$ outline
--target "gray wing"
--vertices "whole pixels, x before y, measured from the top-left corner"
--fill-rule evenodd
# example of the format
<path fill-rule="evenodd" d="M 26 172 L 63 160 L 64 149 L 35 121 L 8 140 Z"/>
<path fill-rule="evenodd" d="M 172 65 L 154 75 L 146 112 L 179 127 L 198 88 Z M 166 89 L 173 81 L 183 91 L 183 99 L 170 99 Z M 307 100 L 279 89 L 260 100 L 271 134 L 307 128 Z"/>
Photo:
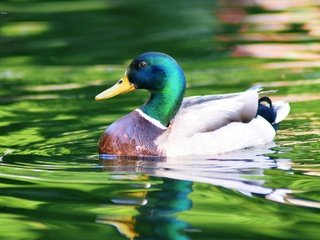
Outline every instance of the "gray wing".
<path fill-rule="evenodd" d="M 256 115 L 258 104 L 258 90 L 250 90 L 240 93 L 221 95 L 215 95 L 191 97 L 185 98 L 181 107 L 171 124 L 170 131 L 175 132 L 174 134 L 181 134 L 187 136 L 192 136 L 193 134 L 200 133 L 210 132 L 222 127 L 232 122 L 250 122 Z"/>
<path fill-rule="evenodd" d="M 242 92 L 240 93 L 220 94 L 214 95 L 212 95 L 196 96 L 186 97 L 184 98 L 182 103 L 181 108 L 185 108 L 193 105 L 200 104 L 206 102 L 215 100 L 219 100 L 234 97 L 239 95 L 243 93 Z"/>

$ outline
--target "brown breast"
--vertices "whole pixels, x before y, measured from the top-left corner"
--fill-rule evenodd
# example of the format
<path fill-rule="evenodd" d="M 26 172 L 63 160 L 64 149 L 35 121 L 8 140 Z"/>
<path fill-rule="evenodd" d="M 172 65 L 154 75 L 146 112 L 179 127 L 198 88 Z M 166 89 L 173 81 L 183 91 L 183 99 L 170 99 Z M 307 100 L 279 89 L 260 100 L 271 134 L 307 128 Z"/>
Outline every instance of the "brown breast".
<path fill-rule="evenodd" d="M 158 136 L 162 134 L 165 130 L 157 127 L 147 120 L 140 115 L 137 111 L 134 111 L 129 114 L 125 116 L 118 120 L 108 127 L 101 137 L 99 141 L 99 153 L 102 154 L 123 155 L 128 156 L 162 156 L 163 152 L 160 151 L 155 144 L 155 141 Z"/>

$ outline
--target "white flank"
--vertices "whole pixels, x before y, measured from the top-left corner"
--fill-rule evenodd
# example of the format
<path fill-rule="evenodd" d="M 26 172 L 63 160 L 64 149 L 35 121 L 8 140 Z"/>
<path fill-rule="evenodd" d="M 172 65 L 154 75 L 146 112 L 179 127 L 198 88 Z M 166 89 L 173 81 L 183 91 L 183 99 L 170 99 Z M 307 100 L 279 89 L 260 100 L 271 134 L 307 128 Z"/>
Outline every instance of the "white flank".
<path fill-rule="evenodd" d="M 262 145 L 272 142 L 272 141 L 275 136 L 275 131 L 271 125 L 262 117 L 259 116 L 248 123 L 236 122 L 231 123 L 212 132 L 208 132 L 202 133 L 200 132 L 188 137 L 181 133 L 162 134 L 156 141 L 156 144 L 166 151 L 167 156 L 199 155 L 206 155 L 219 154 L 250 147 Z"/>
<path fill-rule="evenodd" d="M 183 105 L 180 109 L 167 130 L 156 139 L 155 143 L 159 149 L 166 153 L 166 156 L 205 155 L 219 154 L 256 146 L 264 145 L 272 142 L 276 134 L 275 130 L 267 120 L 260 116 L 256 117 L 259 87 L 254 87 L 245 92 L 233 95 L 216 95 L 200 97 L 195 97 L 184 99 Z M 290 108 L 288 103 L 279 102 L 273 104 L 277 114 L 276 123 L 282 120 L 288 115 Z M 140 112 L 140 114 L 153 123 L 158 126 L 159 122 Z"/>
<path fill-rule="evenodd" d="M 166 127 L 162 124 L 161 123 L 161 122 L 149 116 L 139 109 L 134 110 L 136 111 L 145 119 L 150 122 L 157 127 L 161 129 L 165 130 L 168 128 Z"/>

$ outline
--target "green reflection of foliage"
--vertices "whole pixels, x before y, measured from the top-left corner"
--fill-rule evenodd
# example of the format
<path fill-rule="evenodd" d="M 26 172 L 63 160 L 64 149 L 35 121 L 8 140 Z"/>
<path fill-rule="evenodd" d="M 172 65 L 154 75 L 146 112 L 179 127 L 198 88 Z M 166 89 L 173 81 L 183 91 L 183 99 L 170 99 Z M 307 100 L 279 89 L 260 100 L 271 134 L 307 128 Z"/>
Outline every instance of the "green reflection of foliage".
<path fill-rule="evenodd" d="M 200 184 L 194 184 L 193 188 L 194 190 L 190 197 L 194 205 L 192 211 L 180 214 L 181 219 L 187 219 L 196 228 L 201 228 L 201 233 L 196 231 L 190 234 L 195 239 L 203 237 L 210 238 L 213 233 L 216 239 L 223 239 L 226 235 L 232 239 L 256 239 L 265 238 L 276 239 L 281 238 L 296 239 L 298 235 L 305 234 L 304 237 L 308 239 L 315 239 L 319 231 L 315 229 L 319 222 L 318 211 L 308 210 L 294 206 L 271 203 L 266 200 L 256 197 L 248 199 L 241 194 L 228 190 L 222 189 L 212 186 L 211 187 Z M 303 221 L 306 227 L 305 231 L 299 226 Z M 210 211 L 205 210 L 210 209 Z"/>
<path fill-rule="evenodd" d="M 53 1 L 40 2 L 36 1 L 28 1 L 24 3 L 5 1 L 0 4 L 0 8 L 6 10 L 7 14 L 1 17 L 6 21 L 15 21 L 18 25 L 22 18 L 24 22 L 30 22 L 45 21 L 51 24 L 52 28 L 48 31 L 36 36 L 26 36 L 22 39 L 12 38 L 4 39 L 2 43 L 3 49 L 1 53 L 3 61 L 12 56 L 30 56 L 39 64 L 73 64 L 99 64 L 120 62 L 147 50 L 163 51 L 173 53 L 177 56 L 187 56 L 194 55 L 201 56 L 205 53 L 210 54 L 212 48 L 210 46 L 213 22 L 210 10 L 213 4 L 210 0 L 203 0 L 195 2 L 182 0 L 170 2 L 171 7 L 167 9 L 167 3 L 160 1 L 151 2 L 146 0 L 130 1 L 87 1 L 67 2 L 65 7 L 61 3 Z M 26 13 L 28 9 L 32 11 L 32 15 Z M 170 27 L 174 24 L 175 28 Z"/>
<path fill-rule="evenodd" d="M 48 27 L 46 23 L 38 22 L 19 22 L 21 23 L 8 24 L 4 26 L 0 29 L 0 33 L 4 36 L 9 37 L 24 36 L 40 34 L 48 30 L 49 27 Z"/>

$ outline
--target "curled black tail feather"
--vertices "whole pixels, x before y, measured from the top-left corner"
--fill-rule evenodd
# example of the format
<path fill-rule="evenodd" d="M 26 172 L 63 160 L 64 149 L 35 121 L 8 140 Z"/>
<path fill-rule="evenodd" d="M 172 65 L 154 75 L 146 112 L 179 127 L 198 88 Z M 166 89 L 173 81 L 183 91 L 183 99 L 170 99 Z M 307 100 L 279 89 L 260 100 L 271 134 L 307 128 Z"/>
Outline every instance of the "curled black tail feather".
<path fill-rule="evenodd" d="M 261 116 L 269 122 L 274 128 L 276 130 L 278 129 L 278 125 L 275 121 L 277 116 L 277 113 L 272 104 L 272 102 L 270 98 L 268 97 L 263 97 L 259 99 L 258 104 L 258 108 L 257 115 L 259 115 Z M 266 104 L 262 104 L 262 102 L 268 103 Z"/>

